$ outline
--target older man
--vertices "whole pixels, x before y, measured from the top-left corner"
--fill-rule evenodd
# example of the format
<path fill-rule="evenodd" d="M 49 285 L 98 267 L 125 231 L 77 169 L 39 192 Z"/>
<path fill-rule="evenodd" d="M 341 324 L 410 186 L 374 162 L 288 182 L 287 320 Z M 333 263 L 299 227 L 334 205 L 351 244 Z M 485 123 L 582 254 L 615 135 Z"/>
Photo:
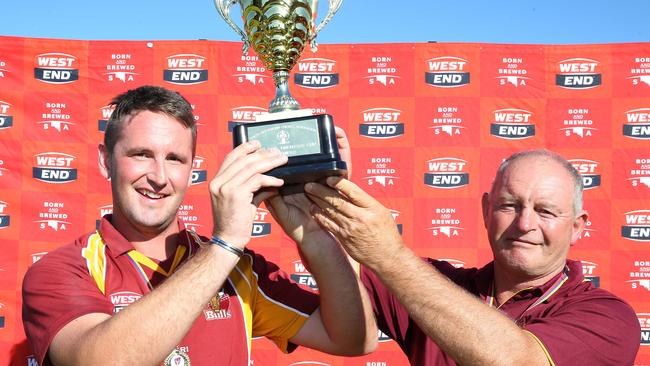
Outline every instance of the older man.
<path fill-rule="evenodd" d="M 494 260 L 483 268 L 457 269 L 447 263 L 430 259 L 423 261 L 403 244 L 388 210 L 348 180 L 331 178 L 327 185 L 307 184 L 306 191 L 317 205 L 312 211 L 318 222 L 337 237 L 351 256 L 363 264 L 362 279 L 370 293 L 380 329 L 397 341 L 413 365 L 613 365 L 631 365 L 639 348 L 640 327 L 634 312 L 625 302 L 607 291 L 596 288 L 584 279 L 580 263 L 567 259 L 569 248 L 579 239 L 588 215 L 582 208 L 582 183 L 580 175 L 563 157 L 546 150 L 533 150 L 512 155 L 501 164 L 490 192 L 482 195 L 483 217 Z"/>

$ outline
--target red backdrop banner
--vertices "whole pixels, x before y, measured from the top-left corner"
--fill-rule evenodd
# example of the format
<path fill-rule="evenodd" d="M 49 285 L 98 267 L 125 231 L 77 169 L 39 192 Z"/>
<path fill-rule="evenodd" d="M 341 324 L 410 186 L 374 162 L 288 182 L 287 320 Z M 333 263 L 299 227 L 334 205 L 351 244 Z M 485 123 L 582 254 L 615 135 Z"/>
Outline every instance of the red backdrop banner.
<path fill-rule="evenodd" d="M 292 72 L 290 88 L 304 108 L 333 115 L 335 123 L 346 130 L 354 151 L 352 180 L 389 207 L 406 243 L 421 255 L 447 260 L 460 267 L 482 266 L 492 259 L 480 213 L 480 195 L 489 188 L 496 168 L 503 158 L 520 149 L 546 147 L 565 155 L 581 173 L 585 184 L 585 206 L 591 215 L 582 239 L 571 249 L 570 258 L 582 260 L 585 277 L 624 298 L 635 308 L 642 330 L 637 364 L 650 364 L 650 43 L 592 45 L 404 44 L 321 45 L 316 54 L 307 49 Z M 21 322 L 21 284 L 26 270 L 48 252 L 95 228 L 98 218 L 112 210 L 109 183 L 98 174 L 97 149 L 112 110 L 107 105 L 116 94 L 140 85 L 157 84 L 180 92 L 193 104 L 199 131 L 197 154 L 192 173 L 192 185 L 178 214 L 188 228 L 205 235 L 212 231 L 207 185 L 232 145 L 230 131 L 235 123 L 254 121 L 256 115 L 265 112 L 274 90 L 271 76 L 255 53 L 243 57 L 240 43 L 216 41 L 87 41 L 0 37 L 0 354 L 12 365 L 34 365 Z M 379 351 L 360 358 L 340 358 L 305 349 L 284 356 L 263 338 L 253 341 L 253 365 L 407 365 L 407 361 L 395 343 L 381 333 Z M 263 205 L 258 211 L 250 246 L 273 260 L 305 288 L 318 289 L 293 246 Z"/>

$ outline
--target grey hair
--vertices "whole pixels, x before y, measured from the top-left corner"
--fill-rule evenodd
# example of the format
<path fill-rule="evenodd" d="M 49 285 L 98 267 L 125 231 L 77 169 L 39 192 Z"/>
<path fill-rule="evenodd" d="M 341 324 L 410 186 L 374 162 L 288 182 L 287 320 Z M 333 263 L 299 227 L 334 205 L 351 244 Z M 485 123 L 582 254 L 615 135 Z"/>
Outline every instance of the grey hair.
<path fill-rule="evenodd" d="M 580 174 L 570 162 L 558 153 L 545 149 L 535 149 L 533 150 L 527 150 L 518 152 L 513 154 L 507 158 L 500 164 L 491 188 L 491 192 L 494 190 L 496 182 L 500 180 L 508 165 L 518 160 L 529 157 L 540 157 L 549 159 L 556 162 L 561 165 L 572 178 L 574 185 L 574 199 L 573 205 L 574 215 L 577 215 L 582 212 L 583 204 L 583 194 L 584 186 L 582 178 Z"/>

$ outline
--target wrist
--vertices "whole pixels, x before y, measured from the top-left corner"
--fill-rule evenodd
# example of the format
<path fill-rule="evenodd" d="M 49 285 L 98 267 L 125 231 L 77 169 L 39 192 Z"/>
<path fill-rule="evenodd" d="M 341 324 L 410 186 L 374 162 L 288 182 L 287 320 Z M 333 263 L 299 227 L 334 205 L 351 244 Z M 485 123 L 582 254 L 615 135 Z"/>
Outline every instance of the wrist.
<path fill-rule="evenodd" d="M 233 245 L 215 235 L 213 235 L 211 239 L 207 241 L 202 241 L 200 245 L 205 246 L 215 247 L 220 250 L 225 251 L 239 258 L 244 255 L 244 251 L 236 246 Z"/>

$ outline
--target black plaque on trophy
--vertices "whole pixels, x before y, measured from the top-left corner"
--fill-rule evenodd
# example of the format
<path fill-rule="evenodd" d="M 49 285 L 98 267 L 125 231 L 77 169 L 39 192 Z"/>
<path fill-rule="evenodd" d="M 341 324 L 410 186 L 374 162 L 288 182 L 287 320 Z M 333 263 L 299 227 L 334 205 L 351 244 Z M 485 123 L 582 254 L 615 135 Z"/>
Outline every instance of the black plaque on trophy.
<path fill-rule="evenodd" d="M 287 164 L 270 170 L 266 174 L 283 179 L 285 183 L 281 190 L 282 194 L 288 194 L 302 192 L 304 182 L 310 182 L 319 181 L 329 176 L 344 176 L 347 171 L 346 163 L 341 160 L 336 139 L 332 116 L 327 114 L 306 116 L 261 122 L 243 123 L 233 127 L 233 143 L 235 147 L 247 141 L 256 140 L 260 142 L 263 148 L 270 148 L 275 147 L 288 156 Z"/>

